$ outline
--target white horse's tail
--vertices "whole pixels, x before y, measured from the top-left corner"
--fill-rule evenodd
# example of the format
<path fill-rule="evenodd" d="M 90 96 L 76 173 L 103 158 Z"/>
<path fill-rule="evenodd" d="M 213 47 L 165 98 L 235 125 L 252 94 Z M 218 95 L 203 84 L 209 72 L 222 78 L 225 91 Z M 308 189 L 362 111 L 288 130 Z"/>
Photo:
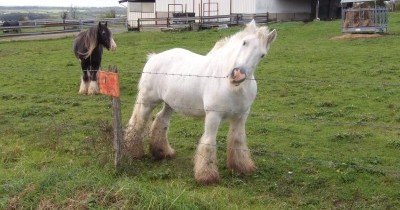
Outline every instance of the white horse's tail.
<path fill-rule="evenodd" d="M 149 53 L 147 56 L 147 61 L 142 71 L 142 74 L 138 84 L 139 90 L 143 87 L 143 81 L 146 80 L 150 79 L 152 77 L 149 77 L 150 75 L 154 73 L 154 69 L 155 69 L 157 63 L 155 58 L 157 54 L 155 53 Z M 145 81 L 144 83 L 146 83 Z"/>
<path fill-rule="evenodd" d="M 150 58 L 156 55 L 156 53 L 149 53 L 147 56 L 147 60 L 148 60 L 152 59 Z"/>

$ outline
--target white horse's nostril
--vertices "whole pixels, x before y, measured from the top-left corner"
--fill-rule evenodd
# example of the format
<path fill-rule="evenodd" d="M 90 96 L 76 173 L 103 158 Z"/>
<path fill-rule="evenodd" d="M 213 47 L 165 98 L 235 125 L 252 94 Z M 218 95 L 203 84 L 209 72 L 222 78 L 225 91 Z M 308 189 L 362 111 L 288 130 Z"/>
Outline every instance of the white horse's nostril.
<path fill-rule="evenodd" d="M 234 68 L 230 74 L 230 79 L 231 83 L 233 83 L 237 85 L 244 81 L 246 78 L 246 72 L 243 70 L 239 68 Z"/>

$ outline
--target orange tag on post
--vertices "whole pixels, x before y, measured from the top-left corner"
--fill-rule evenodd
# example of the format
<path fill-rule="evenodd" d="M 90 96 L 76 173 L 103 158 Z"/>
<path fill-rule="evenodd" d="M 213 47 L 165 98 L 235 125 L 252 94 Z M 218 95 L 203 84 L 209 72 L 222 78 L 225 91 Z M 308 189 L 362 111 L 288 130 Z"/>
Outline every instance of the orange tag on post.
<path fill-rule="evenodd" d="M 118 74 L 113 72 L 98 71 L 97 75 L 98 81 L 100 88 L 100 93 L 111 96 L 115 97 L 119 97 L 120 93 L 119 92 L 119 85 Z"/>

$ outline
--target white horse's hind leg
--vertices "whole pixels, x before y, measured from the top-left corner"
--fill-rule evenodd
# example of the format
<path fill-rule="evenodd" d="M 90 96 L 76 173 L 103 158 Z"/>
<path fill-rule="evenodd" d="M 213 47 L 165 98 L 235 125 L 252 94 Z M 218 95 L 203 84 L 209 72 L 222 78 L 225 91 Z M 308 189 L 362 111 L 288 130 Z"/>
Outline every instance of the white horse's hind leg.
<path fill-rule="evenodd" d="M 82 95 L 86 95 L 88 92 L 89 82 L 85 82 L 82 77 L 81 81 L 80 88 L 78 93 Z"/>
<path fill-rule="evenodd" d="M 125 144 L 127 153 L 133 158 L 140 158 L 145 155 L 144 146 L 144 133 L 148 119 L 153 109 L 155 108 L 156 104 L 148 103 L 149 104 L 143 103 L 142 104 L 141 100 L 137 100 L 140 102 L 135 103 L 132 115 L 125 130 L 125 134 L 124 139 Z"/>
<path fill-rule="evenodd" d="M 221 122 L 221 118 L 218 113 L 210 112 L 206 114 L 205 123 L 205 131 L 202 136 L 198 145 L 194 160 L 194 168 L 195 178 L 198 183 L 203 184 L 210 184 L 215 183 L 219 181 L 219 174 L 217 164 L 217 151 L 216 138 L 220 122 Z"/>
<path fill-rule="evenodd" d="M 171 147 L 168 141 L 168 139 L 167 135 L 171 114 L 172 116 L 173 110 L 168 104 L 164 104 L 164 106 L 162 110 L 157 114 L 151 128 L 151 137 L 150 150 L 154 158 L 158 159 L 162 159 L 171 158 L 175 156 L 175 151 Z"/>
<path fill-rule="evenodd" d="M 237 118 L 232 118 L 228 135 L 227 156 L 228 154 L 227 160 L 229 168 L 237 172 L 244 174 L 249 174 L 255 171 L 256 167 L 254 163 L 251 158 L 250 152 L 248 148 L 246 143 L 245 124 L 247 116 L 241 116 Z"/>

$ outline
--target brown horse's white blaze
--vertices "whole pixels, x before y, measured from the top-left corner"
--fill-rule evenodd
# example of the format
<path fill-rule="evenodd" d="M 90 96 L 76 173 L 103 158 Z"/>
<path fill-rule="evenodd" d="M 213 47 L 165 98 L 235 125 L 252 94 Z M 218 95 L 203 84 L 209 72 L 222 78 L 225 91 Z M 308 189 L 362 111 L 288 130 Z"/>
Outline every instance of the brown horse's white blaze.
<path fill-rule="evenodd" d="M 113 38 L 111 36 L 110 43 L 110 49 L 108 50 L 115 51 L 117 47 L 117 45 Z"/>
<path fill-rule="evenodd" d="M 163 103 L 163 108 L 156 116 L 151 126 L 150 139 L 150 151 L 155 159 L 167 159 L 175 156 L 175 150 L 170 146 L 167 134 L 172 114 L 176 111 L 190 116 L 205 117 L 203 134 L 199 141 L 194 158 L 194 176 L 196 181 L 201 184 L 210 184 L 218 182 L 220 178 L 218 168 L 216 139 L 220 123 L 225 119 L 230 119 L 230 126 L 227 138 L 227 167 L 233 171 L 243 174 L 249 174 L 255 171 L 256 167 L 252 159 L 246 140 L 245 124 L 252 104 L 257 94 L 257 86 L 254 74 L 256 67 L 261 59 L 267 52 L 271 44 L 276 39 L 276 30 L 270 32 L 267 27 L 257 27 L 253 20 L 245 29 L 228 38 L 218 41 L 210 52 L 204 56 L 182 49 L 177 48 L 150 55 L 144 68 L 138 87 L 138 93 L 131 117 L 126 127 L 124 139 L 127 152 L 132 158 L 140 158 L 145 154 L 144 143 L 144 135 L 148 120 L 152 111 L 158 104 Z M 196 75 L 194 76 L 178 76 L 180 75 Z"/>

